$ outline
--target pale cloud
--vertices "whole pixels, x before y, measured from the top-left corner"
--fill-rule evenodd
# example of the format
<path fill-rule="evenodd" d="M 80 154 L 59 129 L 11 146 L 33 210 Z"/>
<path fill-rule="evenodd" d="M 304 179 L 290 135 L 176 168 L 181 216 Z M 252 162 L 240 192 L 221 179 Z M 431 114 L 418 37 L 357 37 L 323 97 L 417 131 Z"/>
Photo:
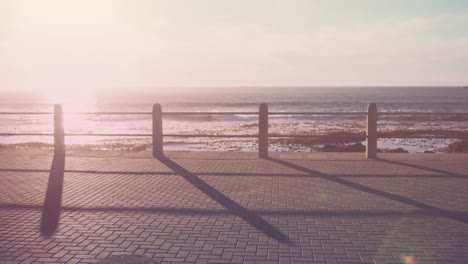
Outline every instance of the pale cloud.
<path fill-rule="evenodd" d="M 49 0 L 49 5 L 42 5 L 17 7 L 18 12 L 3 20 L 3 25 L 0 29 L 0 84 L 4 87 L 38 87 L 43 86 L 93 88 L 98 87 L 170 85 L 178 86 L 213 85 L 448 85 L 466 84 L 468 80 L 464 71 L 468 66 L 468 31 L 461 26 L 468 24 L 468 13 L 462 12 L 400 17 L 384 16 L 380 19 L 355 19 L 345 23 L 341 21 L 328 23 L 323 16 L 321 22 L 310 21 L 310 27 L 304 22 L 301 27 L 293 23 L 286 25 L 266 22 L 268 17 L 261 19 L 214 21 L 202 17 L 203 11 L 197 11 L 197 18 L 187 13 L 179 14 L 174 6 L 169 6 L 175 17 L 164 17 L 162 10 L 151 11 L 133 7 L 119 0 L 109 9 L 110 1 L 100 1 L 101 8 L 93 7 L 94 1 L 85 1 L 75 6 L 68 6 L 59 1 Z M 55 15 L 56 8 L 70 11 Z M 222 18 L 222 14 L 214 12 L 216 19 Z M 18 0 L 24 4 L 32 2 Z M 197 24 L 197 19 L 204 20 Z"/>
<path fill-rule="evenodd" d="M 414 18 L 407 20 L 386 20 L 371 24 L 358 23 L 337 27 L 324 27 L 319 30 L 297 34 L 280 34 L 260 25 L 247 25 L 231 28 L 211 28 L 195 39 L 188 38 L 173 49 L 169 48 L 160 54 L 156 54 L 155 58 L 170 59 L 165 55 L 170 54 L 171 62 L 177 64 L 181 72 L 191 72 L 190 77 L 184 79 L 182 84 L 200 81 L 206 84 L 254 84 L 259 85 L 278 84 L 285 85 L 289 84 L 332 85 L 419 85 L 437 85 L 446 84 L 459 85 L 466 81 L 464 71 L 468 63 L 468 37 L 464 34 L 456 35 L 452 34 L 446 35 L 433 29 L 448 23 L 468 24 L 468 17 L 465 13 L 428 18 Z M 221 80 L 214 75 L 223 76 Z"/>

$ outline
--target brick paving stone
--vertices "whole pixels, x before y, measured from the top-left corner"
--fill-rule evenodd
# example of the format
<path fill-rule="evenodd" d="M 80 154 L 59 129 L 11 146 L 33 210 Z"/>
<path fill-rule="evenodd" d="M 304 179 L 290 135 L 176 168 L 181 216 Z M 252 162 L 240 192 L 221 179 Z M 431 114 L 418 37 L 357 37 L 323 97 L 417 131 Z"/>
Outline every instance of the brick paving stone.
<path fill-rule="evenodd" d="M 66 156 L 63 184 L 47 189 L 58 179 L 49 172 L 53 156 L 18 151 L 0 150 L 0 263 L 92 263 L 111 255 L 143 255 L 164 263 L 311 263 L 404 263 L 404 257 L 412 257 L 419 263 L 466 263 L 468 253 L 468 155 L 381 154 L 377 160 L 366 160 L 362 154 L 342 153 L 273 153 L 271 159 L 258 159 L 256 153 L 192 152 L 167 152 L 168 160 L 155 160 L 147 153 L 110 155 Z M 46 195 L 57 194 L 57 189 L 62 192 L 60 203 L 54 210 L 60 214 L 57 220 L 43 216 Z M 55 221 L 58 225 L 49 236 L 42 231 L 41 223 L 51 224 Z"/>

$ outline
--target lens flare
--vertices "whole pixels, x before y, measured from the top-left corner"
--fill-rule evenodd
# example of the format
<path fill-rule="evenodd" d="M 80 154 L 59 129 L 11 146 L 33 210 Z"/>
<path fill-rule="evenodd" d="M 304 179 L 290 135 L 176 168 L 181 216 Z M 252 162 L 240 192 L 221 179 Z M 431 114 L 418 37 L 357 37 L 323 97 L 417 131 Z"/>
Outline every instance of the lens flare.
<path fill-rule="evenodd" d="M 415 261 L 414 257 L 410 256 L 403 256 L 404 264 L 417 264 L 416 259 Z"/>

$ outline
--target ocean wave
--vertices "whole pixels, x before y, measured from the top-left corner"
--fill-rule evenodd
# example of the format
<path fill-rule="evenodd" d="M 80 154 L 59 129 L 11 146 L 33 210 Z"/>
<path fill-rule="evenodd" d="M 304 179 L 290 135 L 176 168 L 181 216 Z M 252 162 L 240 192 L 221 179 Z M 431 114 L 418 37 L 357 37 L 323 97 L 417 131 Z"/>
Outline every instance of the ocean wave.
<path fill-rule="evenodd" d="M 172 115 L 166 116 L 165 115 L 164 120 L 178 121 L 193 122 L 228 122 L 243 121 L 247 122 L 249 121 L 258 120 L 258 116 L 246 115 L 235 115 L 237 114 L 230 115 L 208 114 L 201 114 L 199 115 Z"/>

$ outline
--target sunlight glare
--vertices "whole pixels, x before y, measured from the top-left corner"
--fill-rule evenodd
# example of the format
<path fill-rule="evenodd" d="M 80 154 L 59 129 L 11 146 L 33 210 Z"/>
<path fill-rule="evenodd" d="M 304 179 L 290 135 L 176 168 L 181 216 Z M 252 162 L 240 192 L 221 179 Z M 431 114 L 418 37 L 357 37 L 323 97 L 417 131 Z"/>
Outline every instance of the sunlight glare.
<path fill-rule="evenodd" d="M 60 91 L 54 90 L 46 92 L 46 102 L 50 104 L 61 104 L 65 113 L 87 112 L 91 112 L 96 110 L 97 99 L 96 94 L 90 91 L 68 91 L 62 90 Z"/>

